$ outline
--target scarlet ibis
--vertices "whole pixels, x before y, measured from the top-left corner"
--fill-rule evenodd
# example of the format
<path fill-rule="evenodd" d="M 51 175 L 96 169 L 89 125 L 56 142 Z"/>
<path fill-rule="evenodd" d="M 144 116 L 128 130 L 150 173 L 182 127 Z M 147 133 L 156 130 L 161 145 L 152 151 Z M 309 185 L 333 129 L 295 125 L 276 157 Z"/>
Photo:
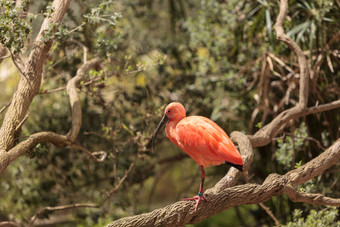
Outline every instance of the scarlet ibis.
<path fill-rule="evenodd" d="M 154 143 L 156 136 L 162 127 L 166 122 L 166 134 L 170 141 L 175 144 L 199 164 L 201 171 L 201 181 L 198 195 L 192 198 L 186 198 L 182 200 L 189 200 L 196 201 L 195 211 L 197 211 L 198 204 L 202 200 L 208 201 L 203 194 L 203 188 L 205 177 L 205 173 L 204 168 L 213 165 L 228 164 L 236 168 L 242 172 L 243 168 L 243 161 L 237 149 L 224 130 L 219 127 L 216 123 L 206 117 L 198 116 L 192 116 L 186 117 L 186 111 L 183 105 L 177 102 L 171 102 L 165 109 L 164 114 L 151 140 L 152 150 L 154 150 Z"/>

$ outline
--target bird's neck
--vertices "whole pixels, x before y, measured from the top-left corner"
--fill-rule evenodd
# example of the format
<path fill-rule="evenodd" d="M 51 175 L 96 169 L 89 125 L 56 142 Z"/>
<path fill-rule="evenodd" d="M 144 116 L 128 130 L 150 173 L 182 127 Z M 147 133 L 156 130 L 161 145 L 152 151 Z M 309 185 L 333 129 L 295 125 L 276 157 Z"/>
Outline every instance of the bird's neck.
<path fill-rule="evenodd" d="M 173 120 L 168 122 L 165 129 L 167 136 L 171 142 L 172 142 L 177 145 L 177 138 L 178 136 L 176 131 L 176 127 L 178 123 L 181 119 L 176 119 L 178 120 Z"/>

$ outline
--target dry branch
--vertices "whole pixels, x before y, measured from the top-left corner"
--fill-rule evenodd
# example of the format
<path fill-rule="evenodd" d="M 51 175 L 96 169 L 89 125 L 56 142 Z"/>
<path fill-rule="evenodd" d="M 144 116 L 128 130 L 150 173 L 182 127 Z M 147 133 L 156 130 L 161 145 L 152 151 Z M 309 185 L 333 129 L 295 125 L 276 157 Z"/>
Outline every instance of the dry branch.
<path fill-rule="evenodd" d="M 265 210 L 268 215 L 272 218 L 275 223 L 276 226 L 279 227 L 280 227 L 280 224 L 276 217 L 274 215 L 269 208 L 262 203 L 259 203 L 259 204 L 263 210 Z"/>
<path fill-rule="evenodd" d="M 288 10 L 288 0 L 280 0 L 280 9 L 279 14 L 276 20 L 274 27 L 277 34 L 277 39 L 283 41 L 294 52 L 297 57 L 299 65 L 300 73 L 299 103 L 296 106 L 281 113 L 268 124 L 264 127 L 259 130 L 254 136 L 250 136 L 251 142 L 254 147 L 258 147 L 263 146 L 271 142 L 271 138 L 275 137 L 280 130 L 282 130 L 282 126 L 291 119 L 296 118 L 302 113 L 304 112 L 307 106 L 308 100 L 309 76 L 309 67 L 306 58 L 301 49 L 284 31 L 283 24 L 286 18 Z"/>
<path fill-rule="evenodd" d="M 0 110 L 0 115 L 5 109 L 6 111 L 6 109 L 11 103 L 10 101 L 9 103 L 3 106 Z"/>
<path fill-rule="evenodd" d="M 70 0 L 54 0 L 52 7 L 56 10 L 52 13 L 51 17 L 44 20 L 40 30 L 35 40 L 34 46 L 25 65 L 24 71 L 22 73 L 17 90 L 14 94 L 3 121 L 0 131 L 0 174 L 4 171 L 7 166 L 12 162 L 14 158 L 18 157 L 18 152 L 9 152 L 14 147 L 16 138 L 20 135 L 20 131 L 17 131 L 19 125 L 24 119 L 27 113 L 27 111 L 34 97 L 37 93 L 39 89 L 42 77 L 42 70 L 44 62 L 52 44 L 52 40 L 47 41 L 43 39 L 43 34 L 49 30 L 53 23 L 55 26 L 54 31 L 56 30 L 62 19 L 68 7 Z"/>
<path fill-rule="evenodd" d="M 107 156 L 107 152 L 103 151 L 91 152 L 85 148 L 81 146 L 73 144 L 69 144 L 71 145 L 68 145 L 68 147 L 72 147 L 73 148 L 78 149 L 84 152 L 93 160 L 97 162 L 101 162 L 105 160 Z M 98 155 L 100 155 L 98 159 L 96 156 Z"/>

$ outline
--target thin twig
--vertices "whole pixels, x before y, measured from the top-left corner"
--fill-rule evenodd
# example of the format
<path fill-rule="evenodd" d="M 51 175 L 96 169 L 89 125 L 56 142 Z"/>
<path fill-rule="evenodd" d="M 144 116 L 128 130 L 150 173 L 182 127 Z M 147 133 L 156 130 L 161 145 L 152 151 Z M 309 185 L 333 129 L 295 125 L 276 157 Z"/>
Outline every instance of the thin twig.
<path fill-rule="evenodd" d="M 84 152 L 91 158 L 95 161 L 98 162 L 102 162 L 106 159 L 107 155 L 107 152 L 103 151 L 90 152 L 90 151 L 83 147 L 78 145 L 72 144 L 71 144 L 68 146 L 79 150 L 80 150 Z M 95 156 L 100 155 L 100 157 L 98 158 Z"/>
<path fill-rule="evenodd" d="M 10 55 L 6 55 L 8 56 L 4 56 L 0 57 L 0 60 L 7 59 L 5 58 L 10 58 L 12 56 Z"/>
<path fill-rule="evenodd" d="M 106 196 L 99 204 L 100 208 L 112 195 L 112 194 L 116 192 L 128 176 L 131 171 L 135 165 L 137 161 L 139 156 L 139 152 L 137 151 L 134 161 L 130 164 L 129 168 L 126 170 L 124 175 L 120 180 L 117 185 L 108 192 Z"/>
<path fill-rule="evenodd" d="M 27 113 L 26 115 L 22 120 L 17 126 L 15 130 L 16 131 L 18 131 L 22 126 L 25 122 L 29 116 L 31 114 Z"/>
<path fill-rule="evenodd" d="M 30 221 L 29 227 L 33 226 L 34 223 L 39 217 L 40 216 L 46 212 L 51 211 L 59 211 L 72 209 L 77 208 L 91 207 L 92 208 L 98 208 L 98 205 L 96 204 L 72 204 L 68 205 L 64 205 L 53 207 L 45 207 L 43 208 L 38 212 L 31 218 L 31 223 Z"/>
<path fill-rule="evenodd" d="M 8 108 L 11 103 L 10 101 L 9 103 L 3 106 L 0 110 L 0 114 L 7 108 Z"/>
<path fill-rule="evenodd" d="M 276 226 L 279 227 L 280 227 L 280 224 L 276 217 L 274 215 L 269 208 L 270 207 L 265 206 L 263 203 L 259 203 L 259 204 L 266 213 L 272 218 L 275 223 Z"/>
<path fill-rule="evenodd" d="M 268 52 L 269 57 L 273 59 L 287 70 L 291 73 L 295 74 L 294 70 L 285 63 L 279 58 L 277 57 L 273 54 L 269 52 L 269 54 Z"/>
<path fill-rule="evenodd" d="M 290 133 L 286 133 L 287 135 L 296 137 L 298 139 L 302 139 L 312 141 L 316 143 L 317 147 L 323 151 L 327 150 L 326 149 L 321 143 L 320 141 L 314 138 L 309 136 L 304 138 L 305 137 L 297 136 L 293 135 L 295 134 Z M 282 138 L 281 136 L 280 138 Z"/>
<path fill-rule="evenodd" d="M 68 32 L 67 35 L 68 35 L 79 29 L 83 26 L 84 26 L 84 23 L 83 23 L 79 25 Z"/>
<path fill-rule="evenodd" d="M 29 85 L 30 85 L 29 81 L 29 77 L 28 79 L 22 69 L 23 67 L 23 66 L 22 62 L 17 62 L 17 57 L 13 54 L 9 48 L 8 47 L 8 51 L 9 51 L 12 58 L 12 60 L 18 70 L 19 70 L 20 74 L 21 75 L 25 78 Z"/>
<path fill-rule="evenodd" d="M 40 93 L 39 94 L 43 95 L 52 93 L 66 90 L 66 86 L 62 87 L 56 88 L 50 90 L 46 90 Z M 102 79 L 103 78 L 101 78 L 97 77 L 99 78 L 95 78 L 88 81 L 82 84 L 81 86 L 86 86 L 98 81 Z"/>

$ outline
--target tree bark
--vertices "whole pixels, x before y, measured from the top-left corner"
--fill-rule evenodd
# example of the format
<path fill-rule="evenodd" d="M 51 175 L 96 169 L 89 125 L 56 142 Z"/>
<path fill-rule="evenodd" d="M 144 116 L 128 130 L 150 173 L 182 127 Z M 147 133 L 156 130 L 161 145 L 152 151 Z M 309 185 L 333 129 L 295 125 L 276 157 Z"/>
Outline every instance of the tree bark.
<path fill-rule="evenodd" d="M 207 198 L 209 202 L 203 202 L 198 208 L 196 213 L 194 203 L 187 201 L 180 201 L 162 208 L 153 211 L 149 213 L 123 218 L 112 222 L 106 227 L 130 226 L 128 227 L 155 226 L 184 226 L 187 224 L 195 224 L 205 219 L 235 206 L 246 204 L 257 204 L 268 200 L 275 196 L 286 194 L 294 201 L 299 202 L 303 202 L 316 205 L 323 205 L 340 206 L 340 199 L 336 199 L 324 196 L 320 194 L 310 194 L 297 191 L 292 187 L 305 182 L 320 174 L 333 165 L 340 159 L 340 138 L 335 143 L 324 152 L 306 164 L 297 169 L 291 171 L 284 175 L 270 174 L 261 185 L 257 184 L 247 184 L 235 186 L 230 188 L 226 188 L 218 192 L 215 190 L 208 189 L 204 194 Z"/>

